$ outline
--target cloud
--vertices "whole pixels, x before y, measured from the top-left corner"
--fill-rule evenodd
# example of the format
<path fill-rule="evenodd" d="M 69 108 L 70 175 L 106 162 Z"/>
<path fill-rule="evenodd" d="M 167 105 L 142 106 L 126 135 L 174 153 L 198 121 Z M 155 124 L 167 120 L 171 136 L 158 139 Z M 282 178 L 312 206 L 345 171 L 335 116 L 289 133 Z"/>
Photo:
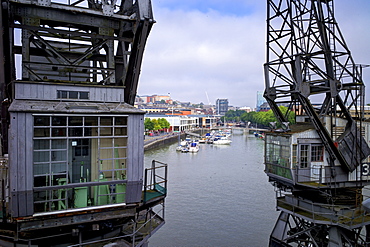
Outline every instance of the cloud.
<path fill-rule="evenodd" d="M 256 107 L 256 92 L 264 90 L 264 78 L 262 66 L 265 61 L 266 13 L 266 3 L 262 1 L 241 0 L 228 2 L 228 8 L 224 7 L 225 1 L 215 0 L 206 0 L 201 2 L 193 0 L 182 1 L 178 6 L 179 1 L 171 0 L 153 0 L 154 15 L 157 22 L 153 27 L 146 47 L 138 91 L 138 95 L 151 94 L 165 94 L 170 93 L 173 99 L 195 103 L 208 103 L 205 91 L 208 93 L 210 101 L 214 104 L 217 98 L 228 98 L 231 105 Z M 362 0 L 356 0 L 356 4 L 346 1 L 336 1 L 336 16 L 345 38 L 356 62 L 370 64 L 370 50 L 368 46 L 370 37 L 368 12 L 370 8 L 370 1 Z M 368 72 L 364 71 L 364 81 L 370 83 L 370 67 Z M 235 10 L 237 6 L 241 6 L 239 10 Z"/>
<path fill-rule="evenodd" d="M 210 101 L 214 104 L 217 98 L 228 98 L 230 104 L 239 106 L 248 105 L 255 105 L 255 95 L 257 90 L 263 90 L 263 79 L 262 66 L 264 58 L 264 19 L 253 15 L 249 16 L 224 15 L 217 11 L 211 10 L 205 13 L 195 10 L 189 11 L 155 8 L 156 23 L 154 26 L 147 43 L 139 88 L 139 94 L 164 94 L 171 93 L 171 98 L 183 101 L 190 101 L 194 103 L 208 103 L 205 92 L 209 95 Z"/>

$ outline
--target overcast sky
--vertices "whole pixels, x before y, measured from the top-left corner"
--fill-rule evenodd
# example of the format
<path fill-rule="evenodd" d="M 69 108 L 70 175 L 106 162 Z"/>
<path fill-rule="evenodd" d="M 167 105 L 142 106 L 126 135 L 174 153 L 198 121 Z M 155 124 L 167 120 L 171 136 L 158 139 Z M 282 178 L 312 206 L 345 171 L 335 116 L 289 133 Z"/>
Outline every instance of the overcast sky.
<path fill-rule="evenodd" d="M 138 91 L 138 95 L 150 95 L 154 94 L 165 95 L 169 94 L 173 100 L 188 101 L 195 103 L 208 103 L 207 95 L 213 105 L 218 98 L 227 98 L 230 105 L 256 107 L 256 91 L 264 91 L 264 80 L 262 66 L 265 61 L 266 13 L 266 1 L 260 0 L 161 0 L 152 0 L 153 10 L 156 22 L 150 34 L 146 47 Z M 370 0 L 335 0 L 335 7 L 336 19 L 356 63 L 365 64 L 370 64 Z M 367 85 L 367 100 L 370 99 L 370 68 L 364 70 L 364 80 Z"/>

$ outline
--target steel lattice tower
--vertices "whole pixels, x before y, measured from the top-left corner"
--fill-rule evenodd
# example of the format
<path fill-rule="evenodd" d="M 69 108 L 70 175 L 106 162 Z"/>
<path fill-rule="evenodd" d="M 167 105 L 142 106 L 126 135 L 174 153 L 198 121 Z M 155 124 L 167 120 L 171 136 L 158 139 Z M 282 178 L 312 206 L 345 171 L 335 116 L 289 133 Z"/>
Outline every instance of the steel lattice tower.
<path fill-rule="evenodd" d="M 369 183 L 360 176 L 361 166 L 370 153 L 370 149 L 361 133 L 363 128 L 364 84 L 361 77 L 361 67 L 355 64 L 334 16 L 334 0 L 267 0 L 267 50 L 265 67 L 265 97 L 282 127 L 278 135 L 285 138 L 291 130 L 291 126 L 287 119 L 287 113 L 283 113 L 278 106 L 286 105 L 296 113 L 296 118 L 312 124 L 327 154 L 326 167 L 327 178 L 323 183 L 321 179 L 311 184 L 299 182 L 299 160 L 300 148 L 293 149 L 297 156 L 291 155 L 289 159 L 297 159 L 288 172 L 289 176 L 281 172 L 284 166 L 266 162 L 266 172 L 278 191 L 290 192 L 292 201 L 278 201 L 285 196 L 277 197 L 278 207 L 282 212 L 271 236 L 270 246 L 316 246 L 366 246 L 368 235 L 363 233 L 370 222 L 364 211 L 360 221 L 350 226 L 333 217 L 319 218 L 315 212 L 328 210 L 328 214 L 335 213 L 336 200 L 345 195 L 353 201 L 353 207 L 361 211 L 361 189 Z M 295 211 L 299 206 L 309 201 L 312 208 L 303 210 L 310 216 Z M 355 177 L 352 181 L 339 178 L 338 170 L 342 176 Z M 338 119 L 344 123 L 343 128 L 339 130 Z M 325 206 L 317 204 L 324 202 Z"/>

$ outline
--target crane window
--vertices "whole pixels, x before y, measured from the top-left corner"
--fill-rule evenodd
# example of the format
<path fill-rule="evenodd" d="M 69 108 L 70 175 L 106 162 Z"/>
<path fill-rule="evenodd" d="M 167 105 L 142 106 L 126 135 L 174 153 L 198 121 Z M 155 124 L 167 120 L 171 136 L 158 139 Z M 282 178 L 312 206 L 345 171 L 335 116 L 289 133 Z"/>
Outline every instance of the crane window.
<path fill-rule="evenodd" d="M 324 149 L 323 145 L 319 145 L 319 144 L 317 145 L 312 145 L 311 148 L 311 161 L 314 162 L 322 162 L 323 160 L 324 153 Z"/>

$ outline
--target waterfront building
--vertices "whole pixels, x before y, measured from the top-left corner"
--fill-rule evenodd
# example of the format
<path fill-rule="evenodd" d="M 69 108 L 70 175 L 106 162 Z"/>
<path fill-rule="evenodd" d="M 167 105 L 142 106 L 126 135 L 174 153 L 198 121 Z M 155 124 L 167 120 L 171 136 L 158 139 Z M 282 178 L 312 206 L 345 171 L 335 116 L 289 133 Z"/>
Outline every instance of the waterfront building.
<path fill-rule="evenodd" d="M 265 112 L 270 110 L 271 109 L 269 104 L 266 102 L 265 102 L 259 106 L 259 110 L 257 111 Z"/>
<path fill-rule="evenodd" d="M 263 103 L 267 103 L 266 99 L 263 96 L 263 91 L 257 91 L 257 99 L 256 110 L 257 112 L 261 111 L 261 106 L 265 104 Z"/>
<path fill-rule="evenodd" d="M 242 110 L 249 113 L 250 112 L 252 111 L 251 107 L 245 106 L 241 107 L 240 106 L 239 110 Z"/>
<path fill-rule="evenodd" d="M 179 115 L 157 115 L 147 114 L 146 113 L 145 118 L 154 119 L 158 119 L 163 118 L 167 120 L 170 124 L 170 131 L 177 131 L 175 132 L 181 131 L 179 132 L 184 131 L 191 130 L 199 126 L 199 118 L 194 116 L 190 116 L 186 115 L 187 116 Z"/>
<path fill-rule="evenodd" d="M 228 110 L 228 99 L 217 99 L 216 102 L 216 114 L 219 115 L 225 115 L 225 114 Z"/>
<path fill-rule="evenodd" d="M 197 115 L 194 117 L 198 117 L 198 126 L 204 128 L 211 128 L 217 125 L 218 118 L 212 115 Z"/>
<path fill-rule="evenodd" d="M 170 97 L 169 95 L 146 95 L 142 96 L 138 96 L 136 98 L 138 99 L 135 101 L 145 103 L 143 104 L 152 103 L 163 102 L 167 104 L 172 104 L 173 102 Z"/>

